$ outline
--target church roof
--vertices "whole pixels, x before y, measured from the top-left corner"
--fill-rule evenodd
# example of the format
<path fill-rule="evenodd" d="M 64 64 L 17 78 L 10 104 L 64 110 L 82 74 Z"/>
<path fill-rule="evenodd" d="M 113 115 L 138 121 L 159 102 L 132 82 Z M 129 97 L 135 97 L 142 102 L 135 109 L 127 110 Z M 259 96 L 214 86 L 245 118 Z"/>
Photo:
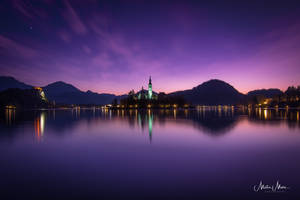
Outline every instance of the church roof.
<path fill-rule="evenodd" d="M 148 93 L 148 90 L 144 89 L 139 91 L 135 94 L 145 93 Z M 152 90 L 152 94 L 158 95 L 158 93 L 157 93 L 153 91 Z"/>

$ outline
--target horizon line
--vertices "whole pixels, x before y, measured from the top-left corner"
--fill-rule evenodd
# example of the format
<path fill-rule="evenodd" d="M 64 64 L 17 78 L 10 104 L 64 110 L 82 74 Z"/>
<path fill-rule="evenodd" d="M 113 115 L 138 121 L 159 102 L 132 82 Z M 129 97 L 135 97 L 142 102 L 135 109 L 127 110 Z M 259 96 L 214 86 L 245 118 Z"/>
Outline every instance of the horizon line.
<path fill-rule="evenodd" d="M 90 91 L 94 93 L 103 94 L 110 94 L 119 96 L 128 94 L 131 90 L 138 91 L 140 91 L 140 89 L 136 90 L 132 89 L 128 89 L 128 91 L 126 92 L 112 92 L 106 91 L 108 92 L 103 91 L 103 92 L 94 91 L 90 89 L 85 89 L 87 90 L 82 89 L 82 87 L 78 86 L 79 85 L 75 83 L 75 84 L 67 82 L 60 80 L 52 82 L 49 83 L 43 86 L 35 84 L 26 83 L 26 81 L 23 81 L 13 76 L 9 75 L 0 75 L 0 77 L 8 77 L 13 78 L 18 81 L 31 86 L 36 87 L 42 87 L 42 88 L 54 83 L 59 82 L 63 82 L 63 83 L 71 85 L 79 90 L 83 92 L 87 92 Z M 281 87 L 262 88 L 258 88 L 250 90 L 249 90 L 246 92 L 242 92 L 239 90 L 232 84 L 226 81 L 216 78 L 212 78 L 205 81 L 204 81 L 195 86 L 190 87 L 192 88 L 187 88 L 182 90 L 178 90 L 166 92 L 167 91 L 160 91 L 156 93 L 158 93 L 162 92 L 168 94 L 180 91 L 189 90 L 190 90 L 206 82 L 214 80 L 218 80 L 226 83 L 233 87 L 236 90 L 240 93 L 245 95 L 250 92 L 253 91 L 257 90 L 261 90 L 278 89 L 283 92 L 287 90 L 289 86 L 290 87 L 293 86 L 295 87 L 300 86 L 300 84 L 298 85 L 290 85 L 285 89 L 279 88 Z M 157 92 L 154 90 L 153 90 L 153 91 Z"/>

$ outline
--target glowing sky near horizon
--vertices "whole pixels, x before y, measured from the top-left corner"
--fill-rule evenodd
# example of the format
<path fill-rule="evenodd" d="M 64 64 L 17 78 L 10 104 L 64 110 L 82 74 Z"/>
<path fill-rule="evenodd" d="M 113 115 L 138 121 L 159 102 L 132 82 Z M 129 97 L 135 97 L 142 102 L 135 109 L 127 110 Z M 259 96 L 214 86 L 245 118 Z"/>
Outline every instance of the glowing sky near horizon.
<path fill-rule="evenodd" d="M 300 85 L 300 3 L 296 1 L 213 1 L 206 2 L 194 1 L 105 1 L 90 0 L 86 1 L 74 0 L 54 1 L 50 0 L 32 1 L 13 0 L 0 3 L 0 75 L 7 75 L 32 85 L 43 86 L 56 81 L 63 81 L 71 84 L 84 91 L 89 90 L 101 93 L 108 93 L 123 94 L 132 89 L 139 90 L 142 86 L 146 87 L 150 74 L 153 78 L 153 91 L 171 92 L 178 90 L 190 89 L 210 79 L 220 79 L 229 83 L 241 92 L 245 93 L 253 89 L 270 88 L 279 88 L 284 90 L 290 85 Z"/>

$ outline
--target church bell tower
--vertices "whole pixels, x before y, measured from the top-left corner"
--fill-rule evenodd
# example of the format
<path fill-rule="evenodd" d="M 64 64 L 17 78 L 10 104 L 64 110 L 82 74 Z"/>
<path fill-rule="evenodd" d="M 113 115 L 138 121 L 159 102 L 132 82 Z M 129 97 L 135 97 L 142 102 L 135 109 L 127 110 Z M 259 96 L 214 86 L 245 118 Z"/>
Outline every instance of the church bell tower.
<path fill-rule="evenodd" d="M 149 79 L 148 90 L 148 99 L 152 99 L 152 86 L 151 75 Z"/>

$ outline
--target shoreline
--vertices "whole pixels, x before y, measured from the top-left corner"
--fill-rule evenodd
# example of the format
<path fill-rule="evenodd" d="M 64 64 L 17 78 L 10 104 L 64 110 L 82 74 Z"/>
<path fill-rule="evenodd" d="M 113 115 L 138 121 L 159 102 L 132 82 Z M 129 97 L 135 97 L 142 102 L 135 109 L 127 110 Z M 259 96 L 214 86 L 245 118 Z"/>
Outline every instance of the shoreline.
<path fill-rule="evenodd" d="M 253 109 L 274 110 L 300 110 L 300 108 L 298 107 L 258 107 L 250 108 L 246 106 L 223 106 L 217 105 L 215 106 L 197 106 L 186 108 L 179 107 L 173 108 L 175 107 L 163 108 L 156 107 L 146 108 L 131 108 L 127 107 L 121 108 L 113 108 L 101 106 L 92 106 L 86 107 L 86 106 L 66 107 L 46 108 L 3 108 L 0 110 L 9 110 L 28 111 L 37 111 L 50 110 L 48 111 L 55 110 L 74 110 L 78 109 L 87 110 L 95 110 L 93 109 L 102 110 L 195 110 L 212 108 L 221 109 Z"/>

